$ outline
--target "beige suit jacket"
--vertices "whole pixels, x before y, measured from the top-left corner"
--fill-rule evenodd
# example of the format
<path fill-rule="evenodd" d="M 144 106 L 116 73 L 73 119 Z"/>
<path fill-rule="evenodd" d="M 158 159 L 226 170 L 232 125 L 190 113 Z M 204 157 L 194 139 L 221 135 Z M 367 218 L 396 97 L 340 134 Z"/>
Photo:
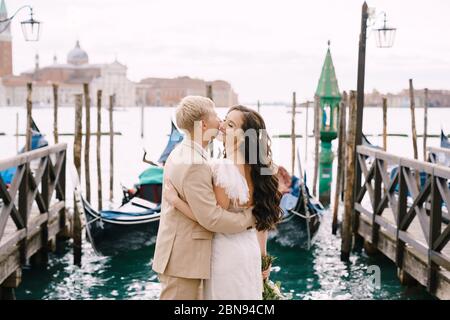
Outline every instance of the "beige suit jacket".
<path fill-rule="evenodd" d="M 211 264 L 211 246 L 214 232 L 227 233 L 238 233 L 255 226 L 255 219 L 250 208 L 241 213 L 235 213 L 227 211 L 218 206 L 213 190 L 212 171 L 207 162 L 209 157 L 201 146 L 186 138 L 182 143 L 174 149 L 167 160 L 164 170 L 164 177 L 169 179 L 183 200 L 189 204 L 198 222 L 192 220 L 176 209 L 168 205 L 162 200 L 161 215 L 153 262 L 153 270 L 158 273 L 175 277 L 194 279 L 209 279 Z"/>

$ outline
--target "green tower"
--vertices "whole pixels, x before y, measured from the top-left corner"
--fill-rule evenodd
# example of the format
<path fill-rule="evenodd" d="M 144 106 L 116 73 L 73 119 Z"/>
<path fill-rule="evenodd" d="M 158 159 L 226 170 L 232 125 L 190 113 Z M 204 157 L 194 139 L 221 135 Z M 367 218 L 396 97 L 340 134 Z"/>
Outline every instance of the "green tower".
<path fill-rule="evenodd" d="M 318 85 L 316 91 L 316 95 L 320 100 L 320 110 L 319 115 L 321 119 L 320 131 L 321 149 L 320 154 L 319 177 L 319 200 L 325 205 L 330 205 L 333 160 L 334 156 L 332 150 L 332 140 L 337 137 L 339 110 L 339 104 L 341 100 L 341 95 L 339 91 L 337 80 L 333 63 L 330 50 L 330 42 L 328 42 L 328 48 Z"/>

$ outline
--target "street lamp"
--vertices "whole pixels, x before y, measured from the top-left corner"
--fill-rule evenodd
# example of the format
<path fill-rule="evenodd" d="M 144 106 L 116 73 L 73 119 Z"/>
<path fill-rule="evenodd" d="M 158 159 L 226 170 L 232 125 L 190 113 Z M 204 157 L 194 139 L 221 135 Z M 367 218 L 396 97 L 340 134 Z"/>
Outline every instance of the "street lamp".
<path fill-rule="evenodd" d="M 4 27 L 0 30 L 0 34 L 4 32 L 9 26 L 12 20 L 17 14 L 20 11 L 25 8 L 30 8 L 30 18 L 21 22 L 22 31 L 26 41 L 38 41 L 40 36 L 41 22 L 34 19 L 33 16 L 33 9 L 30 5 L 26 5 L 21 7 L 10 17 L 0 21 L 0 28 L 2 24 Z"/>
<path fill-rule="evenodd" d="M 377 47 L 382 48 L 391 48 L 393 45 L 395 39 L 396 29 L 396 28 L 389 27 L 388 28 L 387 23 L 386 12 L 380 13 L 384 15 L 383 26 L 379 28 L 374 28 L 373 30 L 375 34 L 375 38 Z"/>

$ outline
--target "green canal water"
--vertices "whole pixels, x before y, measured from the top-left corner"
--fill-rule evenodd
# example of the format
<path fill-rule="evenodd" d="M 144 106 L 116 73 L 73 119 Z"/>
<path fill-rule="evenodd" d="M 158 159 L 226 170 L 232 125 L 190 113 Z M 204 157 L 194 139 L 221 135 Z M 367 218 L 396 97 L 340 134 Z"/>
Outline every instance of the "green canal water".
<path fill-rule="evenodd" d="M 340 262 L 340 238 L 332 235 L 329 213 L 324 220 L 313 248 L 309 251 L 281 246 L 273 242 L 269 242 L 268 249 L 271 254 L 277 257 L 271 275 L 272 280 L 281 282 L 283 292 L 287 293 L 292 299 L 377 299 L 396 300 L 403 299 L 434 299 L 421 287 L 409 289 L 400 285 L 394 264 L 385 257 L 369 257 L 363 253 L 353 254 L 350 263 Z M 96 256 L 89 243 L 85 241 L 83 248 L 83 265 L 80 269 L 72 264 L 73 258 L 70 242 L 58 255 L 52 254 L 46 270 L 24 270 L 22 283 L 16 292 L 17 299 L 157 299 L 159 294 L 159 286 L 156 274 L 151 269 L 154 246 L 127 252 L 111 257 Z M 378 266 L 380 271 L 380 286 L 375 285 L 373 280 L 376 273 L 373 266 Z"/>

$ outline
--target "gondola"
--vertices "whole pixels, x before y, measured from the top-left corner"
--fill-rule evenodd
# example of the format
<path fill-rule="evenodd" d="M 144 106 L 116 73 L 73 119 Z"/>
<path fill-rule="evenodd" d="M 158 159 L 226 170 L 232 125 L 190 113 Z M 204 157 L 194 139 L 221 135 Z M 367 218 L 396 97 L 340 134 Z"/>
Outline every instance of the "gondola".
<path fill-rule="evenodd" d="M 310 249 L 314 242 L 318 233 L 324 215 L 326 210 L 320 202 L 310 194 L 308 189 L 305 185 L 306 193 L 308 198 L 307 205 L 308 210 L 306 212 L 303 194 L 300 192 L 297 197 L 294 192 L 283 195 L 281 205 L 283 212 L 283 216 L 281 222 L 277 225 L 276 229 L 269 234 L 269 239 L 274 241 L 283 246 L 294 247 L 300 247 L 306 249 Z"/>
<path fill-rule="evenodd" d="M 431 162 L 440 164 L 445 166 L 450 167 L 450 155 L 440 152 L 433 152 L 435 153 L 430 153 L 429 157 Z M 441 128 L 440 141 L 440 147 L 443 149 L 450 149 L 450 142 L 447 136 L 443 131 Z"/>
<path fill-rule="evenodd" d="M 322 204 L 315 198 L 311 195 L 307 186 L 305 177 L 304 177 L 299 154 L 299 150 L 297 148 L 297 155 L 300 177 L 292 176 L 290 192 L 283 194 L 280 205 L 283 212 L 283 216 L 281 222 L 277 225 L 276 230 L 269 233 L 269 239 L 274 241 L 283 246 L 303 248 L 309 250 L 312 246 L 318 233 L 324 215 L 327 211 Z"/>
<path fill-rule="evenodd" d="M 86 231 L 88 240 L 97 253 L 103 255 L 114 255 L 123 251 L 136 249 L 153 244 L 155 242 L 159 224 L 161 205 L 162 177 L 163 167 L 147 160 L 144 153 L 144 161 L 151 164 L 150 167 L 143 171 L 139 177 L 139 181 L 135 186 L 134 190 L 123 188 L 124 195 L 122 201 L 122 205 L 118 208 L 114 210 L 105 210 L 97 211 L 84 199 L 80 192 L 76 193 L 79 197 L 79 200 L 82 204 L 86 218 L 87 226 Z M 182 135 L 172 122 L 172 128 L 169 140 L 167 145 L 158 161 L 160 164 L 164 164 L 170 153 L 182 139 Z"/>
<path fill-rule="evenodd" d="M 145 202 L 141 199 L 136 198 L 115 210 L 106 210 L 96 211 L 82 196 L 81 198 L 87 225 L 87 238 L 97 253 L 104 255 L 113 255 L 122 251 L 139 249 L 144 246 L 150 245 L 155 243 L 160 217 L 160 204 Z"/>

